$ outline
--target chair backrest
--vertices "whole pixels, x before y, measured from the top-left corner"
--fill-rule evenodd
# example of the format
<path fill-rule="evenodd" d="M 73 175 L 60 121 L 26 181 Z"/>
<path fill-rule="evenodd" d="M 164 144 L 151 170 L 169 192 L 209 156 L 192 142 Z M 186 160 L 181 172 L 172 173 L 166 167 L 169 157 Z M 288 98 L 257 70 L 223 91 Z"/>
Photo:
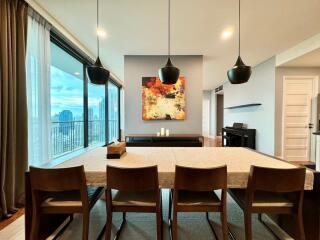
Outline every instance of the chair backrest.
<path fill-rule="evenodd" d="M 175 175 L 174 189 L 178 190 L 201 191 L 209 191 L 217 189 L 227 189 L 227 165 L 221 167 L 201 169 L 203 168 L 193 168 L 180 166 L 176 166 Z"/>
<path fill-rule="evenodd" d="M 77 166 L 79 167 L 63 168 L 46 169 L 40 168 L 30 167 L 30 176 L 31 190 L 50 192 L 68 191 L 77 190 L 81 191 L 86 189 L 86 180 L 83 166 Z"/>
<path fill-rule="evenodd" d="M 111 166 L 107 165 L 107 189 L 114 189 L 122 191 L 134 191 L 132 192 L 141 191 L 146 191 L 159 189 L 158 174 L 157 166 L 144 167 L 140 168 L 123 168 Z"/>
<path fill-rule="evenodd" d="M 264 191 L 280 193 L 298 192 L 304 190 L 305 179 L 306 169 L 304 168 L 280 169 L 259 167 L 255 166 L 251 166 L 250 176 L 248 182 L 248 190 L 255 191 Z"/>

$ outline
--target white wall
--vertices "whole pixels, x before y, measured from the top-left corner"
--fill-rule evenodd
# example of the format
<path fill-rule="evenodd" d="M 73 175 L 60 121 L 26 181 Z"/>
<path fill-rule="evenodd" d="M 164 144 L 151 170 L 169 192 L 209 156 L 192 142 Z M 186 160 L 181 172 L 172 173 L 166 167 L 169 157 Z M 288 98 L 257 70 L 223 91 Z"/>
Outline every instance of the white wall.
<path fill-rule="evenodd" d="M 211 91 L 203 91 L 203 108 L 202 125 L 202 135 L 206 137 L 210 136 L 210 120 L 211 122 L 210 116 L 211 112 L 210 111 L 210 104 Z"/>
<path fill-rule="evenodd" d="M 299 57 L 312 51 L 320 48 L 320 33 L 319 33 L 299 43 L 291 48 L 288 49 L 283 52 L 279 53 L 276 57 L 276 66 L 279 66 Z"/>
<path fill-rule="evenodd" d="M 203 69 L 203 60 L 202 56 L 176 56 L 172 57 L 174 65 L 180 69 L 181 75 L 186 77 L 185 96 L 186 94 L 186 120 L 182 121 L 155 120 L 151 121 L 142 121 L 142 108 L 141 89 L 142 77 L 148 77 L 157 76 L 158 69 L 166 64 L 167 56 L 124 56 L 125 95 L 125 119 L 124 128 L 125 134 L 154 134 L 162 127 L 170 129 L 170 133 L 191 134 L 202 134 L 202 115 L 203 93 L 203 79 L 202 75 Z"/>
<path fill-rule="evenodd" d="M 261 103 L 261 106 L 252 107 L 235 109 L 224 109 L 224 126 L 231 126 L 235 122 L 242 122 L 246 124 L 248 128 L 252 128 L 256 129 L 256 149 L 261 152 L 273 155 L 274 154 L 275 126 L 275 59 L 274 57 L 260 64 L 253 68 L 252 76 L 247 83 L 239 85 L 232 85 L 228 82 L 224 84 L 224 107 L 255 103 Z"/>
<path fill-rule="evenodd" d="M 217 100 L 216 94 L 214 90 L 213 89 L 210 93 L 210 136 L 215 137 L 216 135 L 217 116 Z"/>

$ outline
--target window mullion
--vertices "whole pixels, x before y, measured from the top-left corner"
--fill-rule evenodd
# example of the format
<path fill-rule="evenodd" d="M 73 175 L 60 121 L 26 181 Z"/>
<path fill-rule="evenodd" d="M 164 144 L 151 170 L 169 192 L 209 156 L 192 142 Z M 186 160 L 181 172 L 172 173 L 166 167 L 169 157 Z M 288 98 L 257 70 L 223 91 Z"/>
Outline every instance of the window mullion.
<path fill-rule="evenodd" d="M 105 135 L 106 143 L 107 144 L 109 144 L 110 141 L 109 136 L 109 106 L 108 102 L 109 104 L 109 100 L 108 87 L 109 81 L 107 81 L 107 83 L 105 85 L 105 130 L 106 128 L 105 132 L 106 136 Z"/>
<path fill-rule="evenodd" d="M 83 100 L 84 102 L 83 106 L 84 106 L 84 142 L 84 147 L 88 147 L 89 145 L 89 132 L 88 125 L 89 127 L 88 110 L 88 80 L 86 72 L 86 66 L 87 65 L 83 64 L 84 88 L 83 87 L 84 91 L 83 96 L 84 96 Z"/>
<path fill-rule="evenodd" d="M 118 135 L 119 133 L 118 138 L 118 140 L 121 141 L 121 126 L 120 128 L 121 122 L 121 95 L 120 93 L 121 89 L 122 88 L 118 87 Z"/>

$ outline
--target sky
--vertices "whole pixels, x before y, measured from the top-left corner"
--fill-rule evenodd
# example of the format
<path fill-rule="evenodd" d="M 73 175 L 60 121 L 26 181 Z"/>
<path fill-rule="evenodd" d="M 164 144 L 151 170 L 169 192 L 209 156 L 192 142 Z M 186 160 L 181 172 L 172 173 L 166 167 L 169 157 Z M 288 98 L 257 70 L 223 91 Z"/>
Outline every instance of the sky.
<path fill-rule="evenodd" d="M 82 117 L 83 113 L 83 80 L 74 75 L 65 72 L 54 66 L 51 66 L 51 116 L 53 116 L 64 110 L 68 110 L 72 111 L 74 116 Z M 105 95 L 105 90 L 104 86 L 100 86 L 89 84 L 88 87 L 88 100 L 89 108 L 92 107 L 95 115 L 99 116 L 99 103 Z"/>

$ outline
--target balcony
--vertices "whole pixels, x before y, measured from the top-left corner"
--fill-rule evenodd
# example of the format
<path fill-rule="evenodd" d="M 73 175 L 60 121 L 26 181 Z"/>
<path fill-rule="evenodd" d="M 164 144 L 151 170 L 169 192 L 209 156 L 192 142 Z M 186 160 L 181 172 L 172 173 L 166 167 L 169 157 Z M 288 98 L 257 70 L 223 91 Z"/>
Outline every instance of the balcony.
<path fill-rule="evenodd" d="M 84 121 L 66 121 L 60 122 L 54 121 L 56 122 L 51 122 L 51 155 L 53 159 L 57 158 L 80 149 L 84 147 Z M 88 141 L 89 146 L 98 145 L 104 145 L 106 141 L 105 138 L 106 134 L 105 129 L 105 120 L 90 120 L 88 123 Z M 109 141 L 111 142 L 114 138 L 118 139 L 119 129 L 117 120 L 109 120 Z"/>

